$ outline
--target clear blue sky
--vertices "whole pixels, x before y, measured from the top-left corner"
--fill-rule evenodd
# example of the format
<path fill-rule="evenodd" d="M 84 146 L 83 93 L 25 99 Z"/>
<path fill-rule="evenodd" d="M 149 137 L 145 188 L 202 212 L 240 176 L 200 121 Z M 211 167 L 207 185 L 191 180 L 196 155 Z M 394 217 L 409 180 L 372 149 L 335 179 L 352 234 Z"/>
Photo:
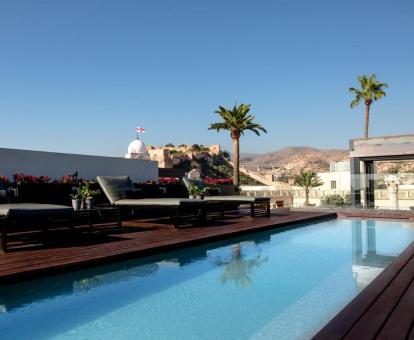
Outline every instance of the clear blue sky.
<path fill-rule="evenodd" d="M 351 111 L 348 87 L 357 85 L 355 76 L 365 73 L 376 73 L 379 79 L 389 83 L 388 97 L 372 106 L 370 135 L 413 133 L 414 123 L 414 1 L 364 0 L 261 0 L 220 0 L 198 1 L 193 0 L 103 1 L 99 0 L 43 1 L 0 0 L 0 147 L 5 147 L 107 155 L 122 155 L 135 135 L 134 130 L 138 124 L 149 131 L 143 138 L 146 144 L 185 143 L 219 143 L 229 150 L 231 145 L 229 135 L 206 130 L 210 123 L 218 119 L 213 113 L 218 105 L 231 106 L 235 103 L 250 103 L 259 123 L 268 128 L 269 133 L 261 138 L 249 133 L 241 141 L 242 152 L 265 152 L 292 145 L 303 145 L 324 148 L 347 148 L 349 138 L 362 136 L 363 127 L 363 106 Z"/>

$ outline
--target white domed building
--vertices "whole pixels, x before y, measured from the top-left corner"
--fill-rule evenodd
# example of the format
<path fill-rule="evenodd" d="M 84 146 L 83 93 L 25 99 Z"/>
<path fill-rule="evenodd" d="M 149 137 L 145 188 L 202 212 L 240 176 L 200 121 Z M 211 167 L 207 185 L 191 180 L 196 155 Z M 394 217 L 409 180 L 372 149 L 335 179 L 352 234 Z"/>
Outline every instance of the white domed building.
<path fill-rule="evenodd" d="M 129 144 L 128 148 L 128 152 L 124 157 L 128 159 L 136 159 L 147 160 L 149 159 L 149 155 L 147 151 L 147 149 L 144 143 L 137 137 L 136 139 Z"/>

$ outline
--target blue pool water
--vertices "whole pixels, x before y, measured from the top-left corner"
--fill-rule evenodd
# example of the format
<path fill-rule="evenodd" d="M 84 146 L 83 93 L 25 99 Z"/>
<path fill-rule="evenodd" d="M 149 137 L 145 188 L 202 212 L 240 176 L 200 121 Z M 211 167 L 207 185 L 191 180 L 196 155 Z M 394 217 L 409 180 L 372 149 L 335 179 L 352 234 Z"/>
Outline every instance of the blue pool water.
<path fill-rule="evenodd" d="M 229 240 L 185 249 L 147 258 L 119 263 L 8 286 L 0 287 L 0 339 L 256 339 L 299 339 L 311 337 L 364 288 L 406 247 L 414 240 L 414 226 L 409 223 L 384 221 L 367 221 L 338 219 L 284 230 L 263 232 Z"/>

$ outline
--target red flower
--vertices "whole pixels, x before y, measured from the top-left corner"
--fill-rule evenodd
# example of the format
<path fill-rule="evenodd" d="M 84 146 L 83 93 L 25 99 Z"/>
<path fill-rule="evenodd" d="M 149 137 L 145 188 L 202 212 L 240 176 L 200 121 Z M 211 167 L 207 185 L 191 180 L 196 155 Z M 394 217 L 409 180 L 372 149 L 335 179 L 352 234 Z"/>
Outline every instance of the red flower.
<path fill-rule="evenodd" d="M 232 184 L 233 182 L 231 178 L 213 178 L 208 177 L 204 178 L 204 183 L 208 185 L 212 185 L 227 184 Z"/>
<path fill-rule="evenodd" d="M 7 184 L 9 183 L 9 179 L 6 177 L 8 176 L 0 175 L 0 183 Z"/>
<path fill-rule="evenodd" d="M 71 174 L 70 175 L 66 175 L 61 177 L 60 179 L 56 181 L 57 183 L 68 184 L 78 184 L 83 179 L 77 179 L 79 178 L 75 175 Z"/>
<path fill-rule="evenodd" d="M 13 175 L 14 182 L 17 184 L 28 183 L 49 183 L 51 179 L 50 177 L 46 176 L 42 176 L 38 177 L 33 175 L 27 175 L 22 173 L 18 173 Z"/>
<path fill-rule="evenodd" d="M 175 177 L 160 177 L 159 179 L 159 183 L 163 185 L 172 184 L 176 184 L 180 183 L 180 179 Z"/>

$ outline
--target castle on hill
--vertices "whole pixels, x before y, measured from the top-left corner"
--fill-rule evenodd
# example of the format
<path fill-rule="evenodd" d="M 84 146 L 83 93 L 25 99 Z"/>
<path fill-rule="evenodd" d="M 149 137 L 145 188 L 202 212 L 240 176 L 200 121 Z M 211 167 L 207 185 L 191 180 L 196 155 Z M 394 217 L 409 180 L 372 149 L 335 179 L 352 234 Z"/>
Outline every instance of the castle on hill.
<path fill-rule="evenodd" d="M 181 159 L 190 158 L 195 154 L 206 153 L 212 155 L 220 155 L 221 149 L 219 144 L 214 144 L 209 146 L 205 146 L 196 144 L 191 145 L 182 144 L 178 146 L 174 146 L 173 144 L 168 144 L 164 146 L 145 146 L 144 142 L 138 137 L 130 143 L 128 147 L 128 152 L 124 157 L 128 159 L 145 159 L 157 161 L 159 168 L 173 168 L 175 165 L 180 163 Z"/>

